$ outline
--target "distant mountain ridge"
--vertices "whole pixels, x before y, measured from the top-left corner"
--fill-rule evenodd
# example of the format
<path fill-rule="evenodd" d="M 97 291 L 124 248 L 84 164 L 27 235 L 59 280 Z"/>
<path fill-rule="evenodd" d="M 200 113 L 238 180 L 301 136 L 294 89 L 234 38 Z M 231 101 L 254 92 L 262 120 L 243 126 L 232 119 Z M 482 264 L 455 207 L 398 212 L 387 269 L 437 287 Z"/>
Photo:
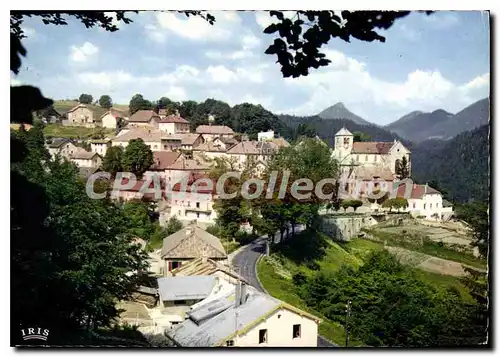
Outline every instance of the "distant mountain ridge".
<path fill-rule="evenodd" d="M 419 142 L 433 138 L 437 139 L 448 140 L 458 135 L 463 132 L 469 131 L 489 123 L 489 99 L 485 98 L 472 104 L 455 114 L 449 113 L 442 109 L 439 109 L 430 113 L 415 111 L 408 114 L 396 121 L 385 126 L 384 128 L 408 140 L 415 142 Z"/>
<path fill-rule="evenodd" d="M 329 120 L 330 119 L 343 119 L 350 120 L 357 124 L 364 125 L 375 125 L 369 122 L 357 115 L 348 110 L 342 102 L 339 102 L 334 105 L 327 108 L 320 112 L 317 116 L 323 119 Z"/>

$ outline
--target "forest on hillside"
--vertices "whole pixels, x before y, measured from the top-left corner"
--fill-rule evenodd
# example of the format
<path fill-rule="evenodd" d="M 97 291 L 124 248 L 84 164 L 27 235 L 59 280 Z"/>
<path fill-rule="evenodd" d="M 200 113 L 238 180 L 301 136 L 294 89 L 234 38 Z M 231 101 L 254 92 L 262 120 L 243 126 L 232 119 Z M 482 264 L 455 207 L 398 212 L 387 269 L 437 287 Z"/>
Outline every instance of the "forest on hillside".
<path fill-rule="evenodd" d="M 489 180 L 489 157 L 490 153 L 489 140 L 489 125 L 485 125 L 475 130 L 465 132 L 448 141 L 431 140 L 423 142 L 414 148 L 412 152 L 412 175 L 416 181 L 422 183 L 434 181 L 447 192 L 446 198 L 456 202 L 464 203 L 471 200 L 488 201 L 490 189 Z"/>

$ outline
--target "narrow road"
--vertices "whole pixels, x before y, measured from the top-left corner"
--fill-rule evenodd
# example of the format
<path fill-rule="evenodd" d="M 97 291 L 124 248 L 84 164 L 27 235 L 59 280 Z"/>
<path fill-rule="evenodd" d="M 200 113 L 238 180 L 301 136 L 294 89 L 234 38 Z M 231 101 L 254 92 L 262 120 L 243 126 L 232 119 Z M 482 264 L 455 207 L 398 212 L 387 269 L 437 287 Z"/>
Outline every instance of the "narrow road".
<path fill-rule="evenodd" d="M 232 260 L 232 266 L 235 271 L 240 273 L 251 285 L 261 292 L 265 292 L 265 291 L 259 282 L 257 276 L 256 265 L 259 257 L 265 253 L 265 247 L 266 237 L 259 237 L 239 252 Z M 318 347 L 339 347 L 339 346 L 330 342 L 324 338 L 318 335 Z M 300 231 L 302 229 L 297 229 L 296 232 Z"/>

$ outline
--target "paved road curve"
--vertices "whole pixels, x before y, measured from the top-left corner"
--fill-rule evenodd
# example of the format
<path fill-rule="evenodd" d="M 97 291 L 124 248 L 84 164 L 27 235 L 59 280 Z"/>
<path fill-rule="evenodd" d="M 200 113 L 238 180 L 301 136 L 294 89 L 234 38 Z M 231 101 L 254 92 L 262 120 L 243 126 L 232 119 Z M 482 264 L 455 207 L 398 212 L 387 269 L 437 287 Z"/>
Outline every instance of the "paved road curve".
<path fill-rule="evenodd" d="M 263 288 L 257 279 L 256 266 L 259 257 L 265 253 L 265 237 L 259 237 L 243 249 L 233 258 L 232 263 L 233 268 L 243 276 L 254 287 L 260 291 L 264 292 Z M 318 336 L 318 347 L 340 347 L 337 345 L 332 343 L 320 336 Z"/>

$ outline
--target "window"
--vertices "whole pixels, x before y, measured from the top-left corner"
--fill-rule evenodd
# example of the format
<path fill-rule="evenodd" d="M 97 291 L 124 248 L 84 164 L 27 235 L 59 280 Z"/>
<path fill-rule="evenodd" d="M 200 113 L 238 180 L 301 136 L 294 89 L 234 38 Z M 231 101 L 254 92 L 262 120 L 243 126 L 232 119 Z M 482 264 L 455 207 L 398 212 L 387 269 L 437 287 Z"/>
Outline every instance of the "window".
<path fill-rule="evenodd" d="M 440 207 L 439 206 L 439 203 L 436 203 L 436 208 Z"/>
<path fill-rule="evenodd" d="M 234 340 L 228 340 L 227 342 L 226 340 L 226 345 L 227 347 L 231 347 L 234 346 Z"/>
<path fill-rule="evenodd" d="M 377 162 L 377 157 L 375 154 L 374 158 L 374 162 Z"/>
<path fill-rule="evenodd" d="M 293 339 L 298 338 L 302 337 L 301 336 L 301 326 L 300 324 L 297 324 L 293 325 Z"/>
<path fill-rule="evenodd" d="M 185 216 L 187 216 L 187 211 L 185 211 Z"/>
<path fill-rule="evenodd" d="M 413 206 L 414 210 L 416 207 L 416 203 L 414 201 Z"/>
<path fill-rule="evenodd" d="M 197 218 L 201 217 L 200 216 L 200 214 L 198 211 L 196 214 Z"/>
<path fill-rule="evenodd" d="M 259 344 L 262 344 L 267 343 L 267 329 L 260 329 L 259 332 Z"/>
<path fill-rule="evenodd" d="M 369 161 L 368 160 L 368 155 L 366 155 L 365 158 L 365 162 Z"/>
<path fill-rule="evenodd" d="M 186 305 L 186 301 L 184 300 L 175 300 L 174 303 L 174 305 Z"/>
<path fill-rule="evenodd" d="M 432 209 L 432 203 L 430 203 L 430 209 Z"/>
<path fill-rule="evenodd" d="M 425 202 L 423 206 L 424 210 L 426 209 L 426 205 Z"/>
<path fill-rule="evenodd" d="M 178 211 L 178 215 L 180 216 L 181 215 L 181 211 L 179 209 Z"/>
<path fill-rule="evenodd" d="M 172 270 L 178 268 L 180 264 L 178 263 L 180 262 L 174 261 L 172 263 Z"/>
<path fill-rule="evenodd" d="M 356 157 L 356 161 L 358 161 L 359 163 L 360 158 L 358 154 Z"/>
<path fill-rule="evenodd" d="M 200 202 L 196 202 L 196 208 L 200 208 Z"/>

